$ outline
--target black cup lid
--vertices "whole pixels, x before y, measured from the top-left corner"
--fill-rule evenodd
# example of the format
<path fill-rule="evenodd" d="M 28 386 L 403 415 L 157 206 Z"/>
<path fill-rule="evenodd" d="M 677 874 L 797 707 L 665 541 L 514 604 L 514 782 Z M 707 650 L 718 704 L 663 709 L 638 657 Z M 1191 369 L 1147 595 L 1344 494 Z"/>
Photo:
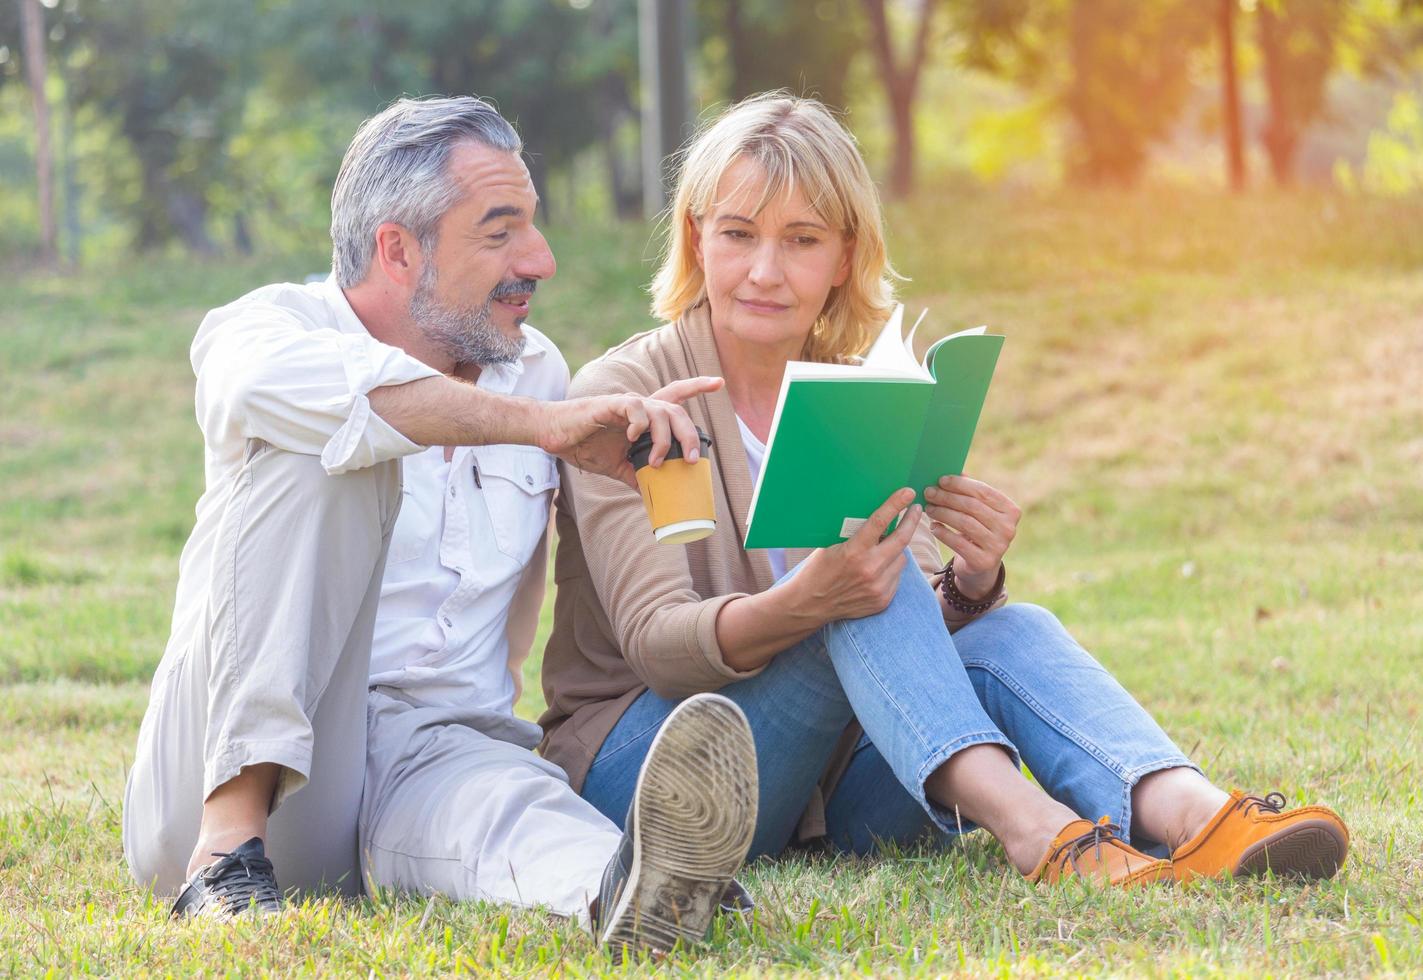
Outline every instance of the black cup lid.
<path fill-rule="evenodd" d="M 653 439 L 650 431 L 646 431 L 635 440 L 628 452 L 627 457 L 635 469 L 639 469 L 647 464 L 652 450 Z M 712 439 L 698 426 L 697 430 L 701 444 L 701 456 L 706 457 L 712 445 Z M 678 459 L 683 458 L 683 451 L 680 442 L 673 438 L 665 459 Z"/>

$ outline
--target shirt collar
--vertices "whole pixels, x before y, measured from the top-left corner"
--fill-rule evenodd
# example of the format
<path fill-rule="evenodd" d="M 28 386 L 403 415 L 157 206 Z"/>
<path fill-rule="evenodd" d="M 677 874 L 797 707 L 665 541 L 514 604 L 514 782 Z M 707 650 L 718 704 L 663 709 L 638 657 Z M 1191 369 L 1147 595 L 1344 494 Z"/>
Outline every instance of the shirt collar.
<path fill-rule="evenodd" d="M 338 330 L 343 333 L 369 333 L 367 328 L 354 311 L 332 273 L 328 275 L 322 284 L 325 301 L 334 314 Z"/>

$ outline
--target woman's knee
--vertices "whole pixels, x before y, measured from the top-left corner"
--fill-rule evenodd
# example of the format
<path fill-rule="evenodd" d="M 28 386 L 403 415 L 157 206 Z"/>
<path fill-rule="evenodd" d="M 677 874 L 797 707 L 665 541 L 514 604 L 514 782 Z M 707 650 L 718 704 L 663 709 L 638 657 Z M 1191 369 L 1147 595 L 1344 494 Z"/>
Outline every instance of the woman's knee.
<path fill-rule="evenodd" d="M 966 664 L 985 661 L 1009 665 L 1015 662 L 1038 663 L 1048 650 L 1077 646 L 1057 617 L 1049 610 L 1031 603 L 1012 603 L 990 612 L 957 632 L 954 637 L 959 654 Z"/>

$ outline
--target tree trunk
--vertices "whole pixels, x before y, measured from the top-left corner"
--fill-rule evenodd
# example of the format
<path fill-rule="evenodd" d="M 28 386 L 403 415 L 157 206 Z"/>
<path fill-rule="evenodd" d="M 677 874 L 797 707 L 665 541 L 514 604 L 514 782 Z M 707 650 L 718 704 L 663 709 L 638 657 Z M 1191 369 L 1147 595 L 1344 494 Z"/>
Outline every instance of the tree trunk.
<path fill-rule="evenodd" d="M 1285 78 L 1286 70 L 1281 26 L 1277 15 L 1269 5 L 1263 5 L 1258 9 L 1259 37 L 1270 114 L 1262 135 L 1262 141 L 1266 149 L 1274 179 L 1278 185 L 1286 186 L 1292 183 L 1294 159 L 1298 144 L 1299 135 L 1289 104 Z"/>
<path fill-rule="evenodd" d="M 731 72 L 729 95 L 732 102 L 738 102 L 752 93 L 749 80 L 751 67 L 748 63 L 747 47 L 745 43 L 745 29 L 742 22 L 742 10 L 740 0 L 725 0 L 724 28 L 728 47 Z"/>
<path fill-rule="evenodd" d="M 1242 192 L 1246 185 L 1246 174 L 1239 88 L 1237 70 L 1235 32 L 1235 17 L 1238 0 L 1219 0 L 1218 23 L 1222 72 L 1223 126 L 1226 150 L 1229 185 L 1233 192 Z"/>
<path fill-rule="evenodd" d="M 913 51 L 907 64 L 901 66 L 895 57 L 884 0 L 863 0 L 863 5 L 871 26 L 872 46 L 888 100 L 895 133 L 895 140 L 888 191 L 891 198 L 902 198 L 912 193 L 915 175 L 916 152 L 913 124 L 913 109 L 923 65 L 926 59 L 929 27 L 935 0 L 920 0 Z"/>
<path fill-rule="evenodd" d="M 164 181 L 165 210 L 168 220 L 184 242 L 193 252 L 205 256 L 215 255 L 217 250 L 207 230 L 206 224 L 208 204 L 201 195 L 172 185 Z"/>
<path fill-rule="evenodd" d="M 890 197 L 897 199 L 908 196 L 913 191 L 915 172 L 915 140 L 911 99 L 902 96 L 892 99 L 891 111 L 895 138 L 889 183 Z"/>
<path fill-rule="evenodd" d="M 38 0 L 19 0 L 22 29 L 22 42 L 28 82 L 31 89 L 36 123 L 36 166 L 39 220 L 41 237 L 41 262 L 52 265 L 56 257 L 56 227 L 54 207 L 53 173 L 54 173 L 49 104 L 45 86 L 47 75 L 46 49 L 42 11 Z"/>

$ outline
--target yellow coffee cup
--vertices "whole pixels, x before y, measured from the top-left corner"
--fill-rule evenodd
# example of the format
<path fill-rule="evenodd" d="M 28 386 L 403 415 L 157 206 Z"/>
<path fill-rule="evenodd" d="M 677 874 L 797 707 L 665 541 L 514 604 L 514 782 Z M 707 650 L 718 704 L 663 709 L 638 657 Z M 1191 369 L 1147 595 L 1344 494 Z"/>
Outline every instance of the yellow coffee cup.
<path fill-rule="evenodd" d="M 696 463 L 686 462 L 679 442 L 673 440 L 666 458 L 658 468 L 647 464 L 652 448 L 652 435 L 646 432 L 634 442 L 627 456 L 635 468 L 636 480 L 657 541 L 672 544 L 689 543 L 709 536 L 715 530 L 715 508 L 712 487 L 711 465 L 708 451 L 712 444 L 710 437 L 698 427 L 701 450 Z"/>

